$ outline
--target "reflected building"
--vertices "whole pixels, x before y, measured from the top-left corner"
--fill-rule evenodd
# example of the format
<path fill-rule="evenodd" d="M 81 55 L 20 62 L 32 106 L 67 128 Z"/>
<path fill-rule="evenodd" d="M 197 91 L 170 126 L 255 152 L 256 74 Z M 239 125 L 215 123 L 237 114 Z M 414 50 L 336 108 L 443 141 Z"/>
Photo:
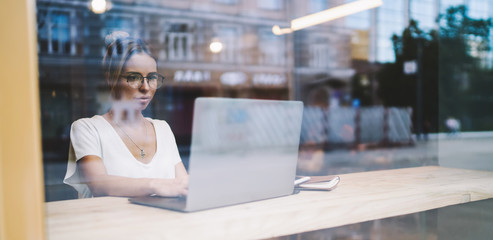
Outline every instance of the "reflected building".
<path fill-rule="evenodd" d="M 424 30 L 438 28 L 434 19 L 450 5 L 465 4 L 469 6 L 472 17 L 490 17 L 493 7 L 487 0 L 383 0 L 383 6 L 289 34 L 277 36 L 272 33 L 272 25 L 288 26 L 291 19 L 350 2 L 355 0 L 311 0 L 307 1 L 291 0 L 204 0 L 200 1 L 184 0 L 180 1 L 168 0 L 114 0 L 110 10 L 102 14 L 95 14 L 88 9 L 89 0 L 37 0 L 37 21 L 41 109 L 44 152 L 57 152 L 62 140 L 67 145 L 70 123 L 76 119 L 104 113 L 109 109 L 110 101 L 101 69 L 101 60 L 105 51 L 104 37 L 115 31 L 123 31 L 149 42 L 159 60 L 158 67 L 167 79 L 167 85 L 156 93 L 155 99 L 146 111 L 148 116 L 167 120 L 174 130 L 179 145 L 188 145 L 190 140 L 193 102 L 196 97 L 204 96 L 271 99 L 294 99 L 304 101 L 306 105 L 325 108 L 352 105 L 351 87 L 355 78 L 362 85 L 370 89 L 371 97 L 369 104 L 378 105 L 376 73 L 380 63 L 395 61 L 391 39 L 392 34 L 401 34 L 410 19 L 417 19 Z M 211 42 L 220 42 L 224 48 L 215 54 L 209 49 Z M 485 58 L 485 64 L 491 64 L 491 52 Z"/>
<path fill-rule="evenodd" d="M 339 106 L 349 102 L 350 98 L 349 82 L 354 73 L 351 64 L 351 30 L 345 27 L 345 18 L 340 18 L 329 22 L 298 31 L 293 33 L 293 40 L 295 57 L 294 58 L 294 78 L 296 78 L 298 98 L 304 101 L 306 105 L 315 106 L 326 108 Z M 300 17 L 314 12 L 318 12 L 345 3 L 341 0 L 327 1 L 313 1 L 292 1 L 292 18 Z"/>
<path fill-rule="evenodd" d="M 101 65 L 105 49 L 104 38 L 113 31 L 123 31 L 134 37 L 143 39 L 151 45 L 154 55 L 159 59 L 158 69 L 166 78 L 166 85 L 157 91 L 155 97 L 144 114 L 150 117 L 167 120 L 173 130 L 181 154 L 186 165 L 191 136 L 192 115 L 194 100 L 198 97 L 217 97 L 301 100 L 307 105 L 305 117 L 320 116 L 322 120 L 315 122 L 306 121 L 309 128 L 304 130 L 308 137 L 301 143 L 315 142 L 315 146 L 300 157 L 323 160 L 324 154 L 317 144 L 327 142 L 327 138 L 336 139 L 339 146 L 355 143 L 357 125 L 344 125 L 325 114 L 328 108 L 349 121 L 355 122 L 355 108 L 343 108 L 354 104 L 353 87 L 355 82 L 371 91 L 367 105 L 378 105 L 376 73 L 381 63 L 393 62 L 395 57 L 391 40 L 392 33 L 400 35 L 411 19 L 417 19 L 424 30 L 438 28 L 434 19 L 450 5 L 465 4 L 470 7 L 471 16 L 476 18 L 492 16 L 493 6 L 488 0 L 384 0 L 381 7 L 284 35 L 277 36 L 272 33 L 272 25 L 287 27 L 292 19 L 354 1 L 350 0 L 133 0 L 113 0 L 111 9 L 102 14 L 95 14 L 88 7 L 90 0 L 37 0 L 37 19 L 39 66 L 39 81 L 42 127 L 43 154 L 47 201 L 56 200 L 60 192 L 73 190 L 61 187 L 68 154 L 70 126 L 74 120 L 107 112 L 111 105 Z M 219 52 L 212 52 L 209 45 L 219 41 L 223 47 Z M 493 55 L 491 51 L 484 57 L 485 66 L 491 66 Z M 363 120 L 369 130 L 374 130 L 376 124 Z M 363 139 L 366 135 L 362 131 L 359 136 Z M 384 108 L 377 106 L 378 112 Z"/>
<path fill-rule="evenodd" d="M 298 99 L 327 105 L 332 95 L 332 104 L 345 97 L 349 99 L 348 82 L 354 72 L 351 68 L 350 41 L 351 32 L 343 27 L 343 20 L 339 20 L 317 27 L 286 35 L 277 36 L 272 33 L 272 25 L 287 26 L 292 18 L 319 11 L 345 1 L 308 1 L 264 0 L 252 1 L 226 0 L 182 1 L 134 1 L 126 0 L 112 1 L 112 8 L 101 15 L 90 12 L 87 1 L 37 0 L 37 7 L 41 110 L 45 152 L 50 152 L 49 146 L 58 147 L 60 139 L 68 140 L 70 123 L 76 119 L 106 112 L 111 104 L 101 68 L 101 60 L 105 51 L 104 38 L 113 31 L 123 31 L 134 37 L 143 39 L 150 44 L 159 60 L 158 69 L 167 79 L 167 85 L 157 92 L 154 100 L 146 111 L 149 116 L 167 120 L 173 128 L 179 145 L 188 145 L 190 139 L 193 103 L 195 98 L 203 96 L 272 99 Z M 222 43 L 223 49 L 215 54 L 208 48 L 213 41 Z"/>
<path fill-rule="evenodd" d="M 40 95 L 42 104 L 43 140 L 47 143 L 68 135 L 69 124 L 75 119 L 104 113 L 109 109 L 110 101 L 101 69 L 101 60 L 105 51 L 104 38 L 113 31 L 124 31 L 149 43 L 158 59 L 158 70 L 165 75 L 167 84 L 156 93 L 155 99 L 147 110 L 147 114 L 153 117 L 167 120 L 174 129 L 178 142 L 186 145 L 189 140 L 194 98 L 204 96 L 273 99 L 293 99 L 292 51 L 289 47 L 289 36 L 273 36 L 271 29 L 273 25 L 284 25 L 288 16 L 288 5 L 282 0 L 243 1 L 231 0 L 187 1 L 112 1 L 112 9 L 103 14 L 95 14 L 88 9 L 88 1 L 37 0 L 38 31 L 38 43 L 40 78 Z M 217 53 L 211 52 L 209 47 L 212 41 L 222 42 L 223 49 Z M 47 148 L 58 144 L 45 144 Z"/>

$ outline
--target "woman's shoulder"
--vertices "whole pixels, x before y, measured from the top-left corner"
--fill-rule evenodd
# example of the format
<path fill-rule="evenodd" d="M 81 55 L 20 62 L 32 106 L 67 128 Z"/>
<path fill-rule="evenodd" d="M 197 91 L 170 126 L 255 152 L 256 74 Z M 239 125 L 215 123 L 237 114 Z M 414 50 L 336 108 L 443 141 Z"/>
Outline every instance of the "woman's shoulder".
<path fill-rule="evenodd" d="M 164 120 L 156 119 L 147 118 L 148 120 L 152 122 L 157 131 L 172 132 L 170 125 Z"/>
<path fill-rule="evenodd" d="M 93 117 L 89 118 L 81 118 L 77 120 L 72 123 L 72 128 L 77 127 L 88 127 L 92 126 L 95 127 L 105 122 L 106 120 L 100 115 L 94 115 Z"/>
<path fill-rule="evenodd" d="M 150 121 L 155 125 L 164 126 L 166 127 L 169 127 L 169 124 L 164 120 L 159 119 L 145 118 Z"/>

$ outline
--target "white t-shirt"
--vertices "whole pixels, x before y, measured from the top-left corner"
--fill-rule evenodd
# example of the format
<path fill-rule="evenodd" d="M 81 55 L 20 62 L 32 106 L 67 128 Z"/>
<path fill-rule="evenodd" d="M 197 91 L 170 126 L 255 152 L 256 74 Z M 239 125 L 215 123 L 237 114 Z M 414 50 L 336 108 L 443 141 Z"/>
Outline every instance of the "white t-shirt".
<path fill-rule="evenodd" d="M 79 194 L 79 198 L 85 198 L 93 196 L 87 185 L 83 182 L 83 178 L 78 167 L 76 162 L 84 156 L 93 155 L 98 156 L 102 159 L 107 172 L 110 175 L 134 178 L 175 178 L 175 165 L 181 161 L 174 136 L 169 126 L 165 121 L 159 120 L 155 120 L 147 118 L 154 126 L 156 134 L 157 148 L 152 160 L 146 164 L 139 161 L 134 157 L 110 123 L 100 115 L 93 116 L 95 117 L 79 119 L 72 124 L 70 136 L 71 140 L 67 170 L 64 182 L 77 190 Z"/>

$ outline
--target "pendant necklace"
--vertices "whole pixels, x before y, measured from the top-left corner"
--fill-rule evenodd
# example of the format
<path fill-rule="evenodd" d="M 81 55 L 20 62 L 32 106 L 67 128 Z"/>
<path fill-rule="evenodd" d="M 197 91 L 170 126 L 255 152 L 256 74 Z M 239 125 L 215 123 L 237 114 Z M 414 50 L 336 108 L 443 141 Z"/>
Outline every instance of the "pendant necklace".
<path fill-rule="evenodd" d="M 126 135 L 137 148 L 141 151 L 140 155 L 142 160 L 145 158 L 146 154 L 143 148 L 139 147 L 127 133 L 121 128 L 117 122 L 115 122 L 116 126 Z M 145 123 L 145 118 L 143 123 L 145 128 L 145 139 L 147 139 L 147 127 Z"/>

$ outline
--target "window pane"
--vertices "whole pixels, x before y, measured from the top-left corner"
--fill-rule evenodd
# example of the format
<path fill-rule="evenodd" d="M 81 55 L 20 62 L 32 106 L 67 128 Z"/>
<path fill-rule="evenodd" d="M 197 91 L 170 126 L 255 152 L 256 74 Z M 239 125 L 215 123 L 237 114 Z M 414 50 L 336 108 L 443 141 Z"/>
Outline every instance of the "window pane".
<path fill-rule="evenodd" d="M 384 0 L 381 6 L 289 33 L 277 35 L 273 33 L 274 24 L 288 32 L 292 19 L 355 1 L 351 0 L 321 0 L 299 1 L 271 0 L 243 1 L 233 0 L 185 1 L 112 1 L 101 14 L 85 3 L 54 0 L 37 0 L 37 43 L 39 58 L 39 86 L 46 201 L 76 199 L 82 196 L 146 194 L 133 187 L 128 193 L 126 186 L 104 185 L 101 191 L 94 180 L 81 181 L 90 171 L 79 168 L 75 160 L 98 162 L 103 176 L 119 176 L 126 180 L 176 178 L 176 164 L 183 164 L 184 170 L 189 171 L 192 148 L 192 127 L 197 118 L 194 114 L 196 99 L 202 97 L 301 101 L 304 105 L 296 173 L 300 175 L 330 175 L 388 169 L 438 165 L 444 155 L 451 161 L 442 163 L 451 167 L 492 169 L 481 162 L 466 162 L 458 157 L 462 143 L 477 154 L 490 151 L 477 138 L 490 139 L 493 126 L 491 73 L 493 65 L 493 47 L 492 26 L 483 21 L 491 16 L 493 5 L 490 1 Z M 160 162 L 161 176 L 145 175 L 153 155 L 168 153 L 160 159 L 171 162 Z M 125 121 L 134 113 L 144 124 L 126 125 L 114 120 L 117 110 Z M 459 8 L 450 9 L 457 15 L 435 20 L 449 8 L 466 3 L 465 17 Z M 148 79 L 149 73 L 164 75 L 162 88 L 152 89 L 156 84 Z M 255 115 L 254 120 L 286 122 L 261 112 Z M 227 120 L 233 122 L 247 119 L 241 112 L 231 111 Z M 132 162 L 115 171 L 107 160 L 120 167 L 115 158 Z M 166 147 L 157 139 L 164 129 L 169 129 Z M 94 118 L 102 121 L 104 134 L 89 123 Z M 232 127 L 231 139 L 245 137 L 249 132 L 234 132 Z M 126 157 L 105 158 L 110 153 L 127 153 Z M 102 139 L 112 134 L 115 140 L 102 143 Z M 130 72 L 138 72 L 138 79 L 128 78 Z M 72 182 L 71 176 L 79 177 L 79 182 Z M 410 25 L 410 19 L 417 21 L 417 25 Z M 124 191 L 117 194 L 107 189 Z"/>

